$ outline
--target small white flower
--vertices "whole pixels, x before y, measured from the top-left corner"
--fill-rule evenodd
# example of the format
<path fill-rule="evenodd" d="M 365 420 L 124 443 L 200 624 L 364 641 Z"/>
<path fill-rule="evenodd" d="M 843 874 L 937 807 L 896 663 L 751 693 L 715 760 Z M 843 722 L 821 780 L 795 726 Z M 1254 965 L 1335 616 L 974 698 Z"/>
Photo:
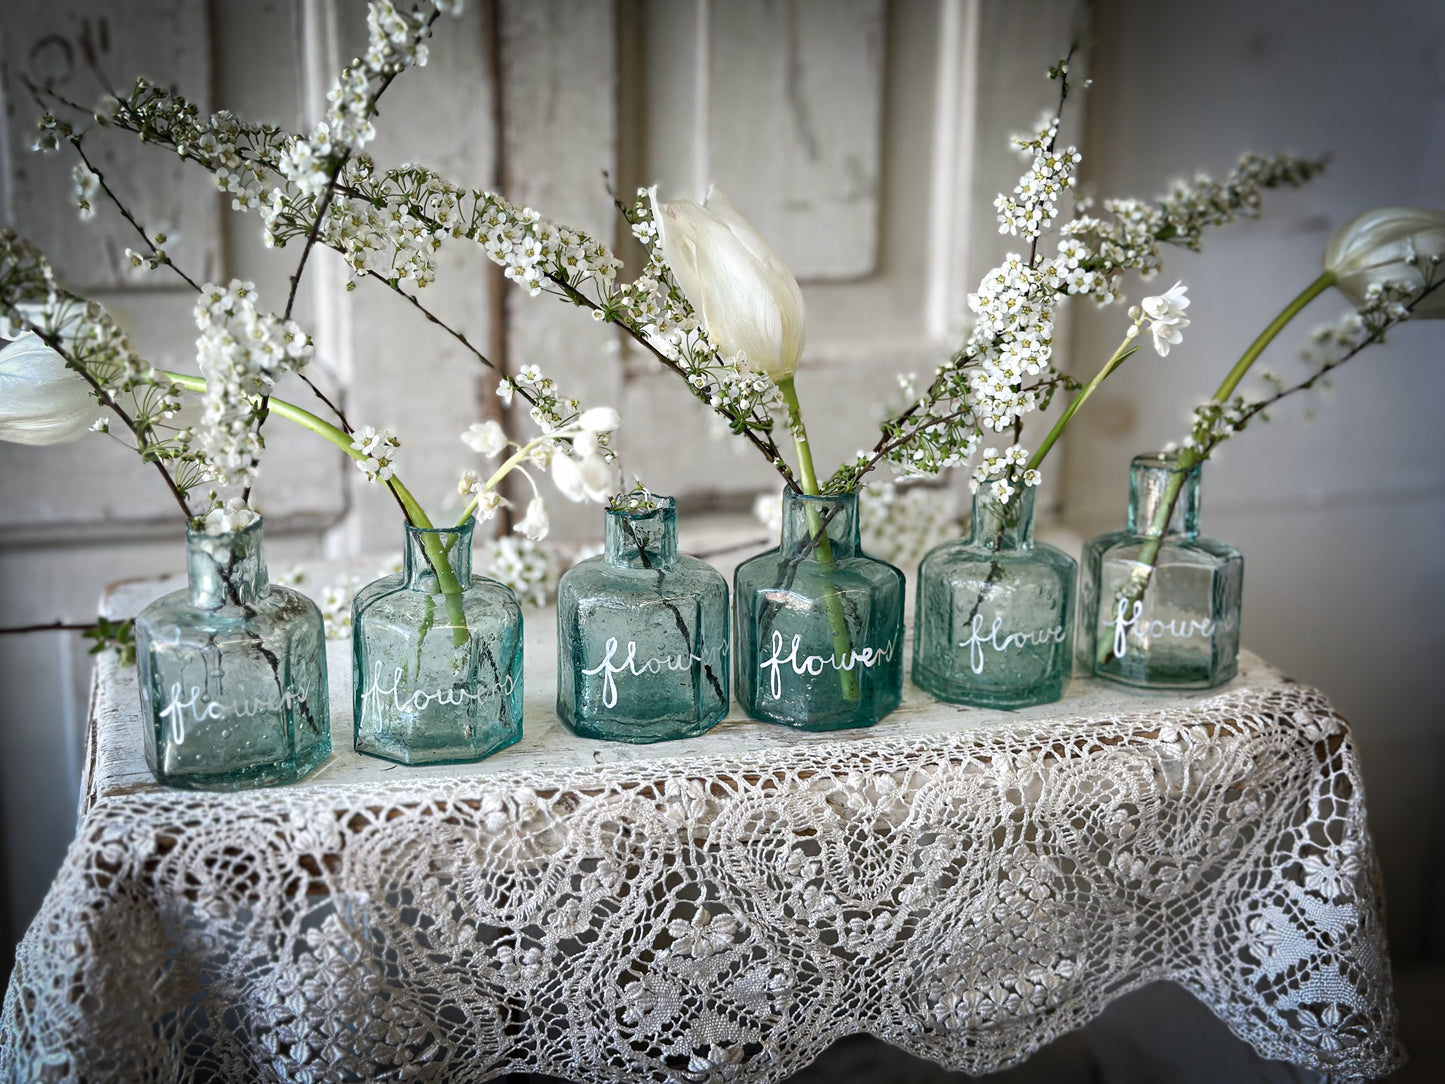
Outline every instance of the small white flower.
<path fill-rule="evenodd" d="M 473 423 L 465 434 L 461 434 L 461 440 L 476 452 L 493 458 L 508 446 L 508 438 L 502 426 L 493 419 L 480 423 Z"/>
<path fill-rule="evenodd" d="M 1190 324 L 1190 320 L 1183 315 L 1190 303 L 1186 295 L 1187 287 L 1177 281 L 1174 286 L 1163 295 L 1144 298 L 1140 303 L 1144 316 L 1148 318 L 1155 348 L 1161 357 L 1167 356 L 1171 346 L 1182 342 L 1182 329 Z"/>
<path fill-rule="evenodd" d="M 204 532 L 209 535 L 217 536 L 239 532 L 259 519 L 259 514 L 249 507 L 241 497 L 233 497 L 224 504 L 213 508 L 206 516 L 204 522 Z"/>
<path fill-rule="evenodd" d="M 559 454 L 554 457 L 551 468 L 552 477 L 558 489 L 569 499 L 575 501 L 591 500 L 601 502 L 607 500 L 613 489 L 612 471 L 607 462 L 598 454 L 584 456 L 579 462 L 564 454 Z"/>
<path fill-rule="evenodd" d="M 475 515 L 479 521 L 485 522 L 493 518 L 503 502 L 499 493 L 494 490 L 479 489 L 476 493 L 477 507 Z"/>
<path fill-rule="evenodd" d="M 547 535 L 550 525 L 544 500 L 540 496 L 536 496 L 529 502 L 525 517 L 515 525 L 514 530 L 534 541 L 540 541 Z"/>

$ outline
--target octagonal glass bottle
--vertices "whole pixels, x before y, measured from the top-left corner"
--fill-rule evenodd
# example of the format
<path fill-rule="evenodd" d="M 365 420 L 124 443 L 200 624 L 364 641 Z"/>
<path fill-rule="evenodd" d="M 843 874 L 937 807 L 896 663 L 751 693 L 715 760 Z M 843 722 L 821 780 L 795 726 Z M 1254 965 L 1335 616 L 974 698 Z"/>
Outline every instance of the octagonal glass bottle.
<path fill-rule="evenodd" d="M 999 501 L 985 485 L 974 496 L 970 537 L 943 544 L 928 552 L 919 565 L 916 588 L 915 639 L 912 673 L 914 683 L 939 699 L 978 706 L 1012 709 L 1059 700 L 1068 681 L 1072 665 L 1074 597 L 1078 567 L 1072 558 L 1054 547 L 1033 541 L 1034 488 L 1021 486 L 1008 501 Z"/>
<path fill-rule="evenodd" d="M 158 781 L 169 786 L 199 789 L 232 790 L 292 782 L 310 773 L 331 754 L 324 630 L 319 608 L 301 593 L 269 583 L 259 519 L 237 532 L 215 535 L 192 529 L 187 534 L 188 588 L 159 598 L 136 617 L 135 634 L 146 762 Z"/>
<path fill-rule="evenodd" d="M 904 575 L 896 567 L 861 552 L 857 493 L 812 497 L 785 489 L 780 546 L 739 564 L 734 577 L 734 637 L 736 690 L 741 706 L 754 718 L 807 730 L 829 730 L 872 725 L 900 704 L 902 687 Z"/>
<path fill-rule="evenodd" d="M 1240 634 L 1243 556 L 1230 545 L 1199 534 L 1200 464 L 1181 471 L 1173 454 L 1156 453 L 1136 457 L 1131 464 L 1130 499 L 1126 529 L 1092 538 L 1083 548 L 1080 626 L 1078 657 L 1081 669 L 1102 678 L 1135 686 L 1190 689 L 1209 688 L 1229 680 L 1236 673 Z M 1164 518 L 1171 497 L 1176 498 L 1171 516 Z"/>
<path fill-rule="evenodd" d="M 654 508 L 633 512 L 607 509 L 605 554 L 579 563 L 563 576 L 558 589 L 558 716 L 579 736 L 642 743 L 689 737 L 705 732 L 726 715 L 729 705 L 729 623 L 727 582 L 706 562 L 678 553 L 675 501 L 670 497 L 653 497 Z"/>
<path fill-rule="evenodd" d="M 372 582 L 358 591 L 353 603 L 353 662 L 354 744 L 356 751 L 406 764 L 469 762 L 479 760 L 518 741 L 522 732 L 522 612 L 510 588 L 471 572 L 473 519 L 456 528 L 407 528 L 403 571 Z"/>

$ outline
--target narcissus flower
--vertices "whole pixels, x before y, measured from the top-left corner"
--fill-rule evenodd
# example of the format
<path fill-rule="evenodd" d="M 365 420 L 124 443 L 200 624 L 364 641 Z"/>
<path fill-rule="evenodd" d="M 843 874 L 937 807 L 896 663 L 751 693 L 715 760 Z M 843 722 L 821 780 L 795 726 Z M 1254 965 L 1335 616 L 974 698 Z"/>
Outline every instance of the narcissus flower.
<path fill-rule="evenodd" d="M 658 206 L 653 192 L 654 220 L 660 229 L 664 254 L 677 282 L 702 319 L 710 338 L 725 355 L 742 357 L 746 364 L 778 383 L 794 376 L 805 343 L 805 315 L 801 292 L 793 274 L 771 246 L 714 185 L 703 204 L 684 199 Z"/>

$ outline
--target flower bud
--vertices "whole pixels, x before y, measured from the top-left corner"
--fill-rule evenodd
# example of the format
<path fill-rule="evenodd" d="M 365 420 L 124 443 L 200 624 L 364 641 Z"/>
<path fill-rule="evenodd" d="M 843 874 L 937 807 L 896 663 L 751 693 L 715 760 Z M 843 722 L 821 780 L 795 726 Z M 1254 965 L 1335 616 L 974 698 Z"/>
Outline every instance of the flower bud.
<path fill-rule="evenodd" d="M 64 358 L 33 333 L 26 333 L 0 351 L 0 439 L 22 444 L 41 445 L 73 441 L 88 432 L 99 411 L 84 377 L 66 365 Z"/>
<path fill-rule="evenodd" d="M 767 375 L 776 383 L 794 376 L 805 342 L 805 316 L 801 291 L 792 273 L 768 243 L 714 186 L 702 206 L 691 200 L 677 200 L 658 207 L 653 190 L 654 220 L 659 229 L 664 253 L 676 281 L 699 314 L 710 338 L 726 356 L 742 356 L 748 366 Z"/>
<path fill-rule="evenodd" d="M 1392 282 L 1417 291 L 1426 284 L 1421 265 L 1445 260 L 1445 211 L 1410 207 L 1381 207 L 1364 213 L 1335 231 L 1327 244 L 1323 261 L 1325 269 L 1335 273 L 1337 286 L 1358 309 L 1363 303 L 1370 286 Z M 1445 317 L 1445 287 L 1426 296 L 1413 310 L 1412 317 Z"/>

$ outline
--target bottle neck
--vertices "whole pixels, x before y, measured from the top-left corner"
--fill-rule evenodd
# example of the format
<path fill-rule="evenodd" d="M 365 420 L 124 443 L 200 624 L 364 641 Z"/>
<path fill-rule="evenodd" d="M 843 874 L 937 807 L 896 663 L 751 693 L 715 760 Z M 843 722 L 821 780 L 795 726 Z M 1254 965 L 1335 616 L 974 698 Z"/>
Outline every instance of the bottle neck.
<path fill-rule="evenodd" d="M 1181 471 L 1175 453 L 1153 453 L 1135 457 L 1131 463 L 1130 494 L 1127 529 L 1134 535 L 1158 534 L 1165 507 L 1174 496 L 1174 508 L 1161 535 L 1193 538 L 1199 534 L 1200 479 L 1201 463 Z"/>
<path fill-rule="evenodd" d="M 420 528 L 406 524 L 406 545 L 403 568 L 403 578 L 408 588 L 433 593 L 437 590 L 435 570 L 430 557 L 435 554 L 449 565 L 457 580 L 465 587 L 471 583 L 472 541 L 475 520 L 470 518 L 464 524 L 453 528 Z"/>
<path fill-rule="evenodd" d="M 834 560 L 856 556 L 859 551 L 858 499 L 856 491 L 838 495 L 816 496 L 801 494 L 786 488 L 783 493 L 781 548 L 784 556 L 802 555 L 806 559 L 817 559 L 817 544 L 824 530 L 830 542 L 832 556 Z"/>
<path fill-rule="evenodd" d="M 1000 501 L 986 484 L 974 494 L 970 542 L 975 546 L 994 551 L 1028 550 L 1033 548 L 1034 487 L 1019 485 L 1006 501 Z"/>
<path fill-rule="evenodd" d="M 192 606 L 203 609 L 217 609 L 225 605 L 247 606 L 269 593 L 269 579 L 263 551 L 261 519 L 234 533 L 210 534 L 199 530 L 187 529 L 187 561 L 189 596 Z"/>
<path fill-rule="evenodd" d="M 677 529 L 675 500 L 671 497 L 654 497 L 657 508 L 636 512 L 606 510 L 605 560 L 612 566 L 635 569 L 670 569 L 678 563 Z"/>

